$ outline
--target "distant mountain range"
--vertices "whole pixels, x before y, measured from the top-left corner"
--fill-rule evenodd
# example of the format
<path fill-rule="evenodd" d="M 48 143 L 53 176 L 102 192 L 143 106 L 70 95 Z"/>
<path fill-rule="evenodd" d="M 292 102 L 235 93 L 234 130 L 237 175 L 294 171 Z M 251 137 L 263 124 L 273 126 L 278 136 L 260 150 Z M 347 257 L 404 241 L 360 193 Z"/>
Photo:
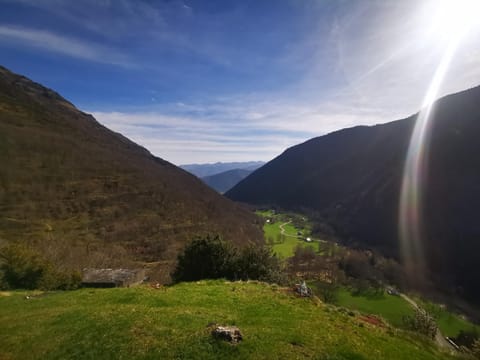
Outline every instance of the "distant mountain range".
<path fill-rule="evenodd" d="M 181 168 L 191 173 L 200 178 L 204 178 L 205 177 L 222 173 L 230 170 L 239 169 L 251 170 L 252 171 L 262 166 L 266 162 L 258 161 L 251 161 L 247 162 L 223 162 L 200 164 L 192 164 L 180 165 Z"/>
<path fill-rule="evenodd" d="M 241 169 L 233 169 L 217 174 L 204 177 L 201 178 L 205 183 L 220 193 L 224 193 L 233 187 L 239 182 L 249 175 L 253 172 L 253 170 Z"/>
<path fill-rule="evenodd" d="M 183 245 L 195 236 L 209 233 L 222 235 L 226 239 L 240 244 L 264 241 L 258 218 L 254 214 L 220 195 L 191 174 L 155 156 L 123 136 L 104 127 L 91 116 L 82 112 L 55 92 L 0 67 L 0 245 L 12 241 L 26 242 L 62 265 L 80 269 L 86 266 L 121 266 L 133 261 L 173 261 Z M 168 270 L 160 265 L 158 270 L 168 274 Z"/>
<path fill-rule="evenodd" d="M 316 231 L 332 231 L 347 243 L 381 249 L 384 253 L 399 256 L 398 221 L 399 195 L 407 150 L 417 114 L 406 119 L 375 126 L 359 126 L 312 139 L 304 143 L 290 148 L 243 180 L 225 194 L 231 199 L 252 204 L 271 206 L 292 210 L 308 211 L 317 217 Z M 433 279 L 441 288 L 453 291 L 475 301 L 480 301 L 480 273 L 478 265 L 480 247 L 480 86 L 472 89 L 445 97 L 436 102 L 431 123 L 431 138 L 427 168 L 428 178 L 424 186 L 424 218 L 426 234 L 424 238 L 428 268 Z"/>

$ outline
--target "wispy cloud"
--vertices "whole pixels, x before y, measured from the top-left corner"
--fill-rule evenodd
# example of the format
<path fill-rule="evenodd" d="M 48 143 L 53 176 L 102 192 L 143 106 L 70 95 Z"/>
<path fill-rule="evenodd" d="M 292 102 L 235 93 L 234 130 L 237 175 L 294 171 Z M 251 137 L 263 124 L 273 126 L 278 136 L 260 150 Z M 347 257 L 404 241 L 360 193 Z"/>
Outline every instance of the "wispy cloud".
<path fill-rule="evenodd" d="M 28 28 L 8 26 L 0 26 L 0 42 L 9 42 L 12 46 L 31 47 L 44 51 L 62 54 L 70 57 L 102 63 L 117 65 L 128 67 L 133 66 L 127 56 L 111 48 L 99 44 L 61 35 L 48 31 Z"/>
<path fill-rule="evenodd" d="M 177 105 L 177 114 L 169 114 L 158 109 L 154 112 L 92 112 L 101 123 L 114 130 L 127 135 L 133 140 L 146 147 L 156 155 L 177 164 L 193 162 L 226 161 L 270 160 L 289 147 L 314 137 L 322 135 L 342 127 L 350 127 L 359 123 L 374 124 L 384 121 L 384 114 L 371 111 L 356 112 L 352 109 L 339 107 L 333 104 L 324 104 L 318 107 L 270 102 L 236 105 L 229 102 L 199 106 Z"/>
<path fill-rule="evenodd" d="M 28 47 L 94 62 L 136 67 L 134 72 L 97 72 L 95 78 L 98 88 L 72 74 L 67 74 L 84 85 L 71 95 L 73 101 L 81 103 L 104 124 L 143 145 L 157 155 L 175 163 L 239 160 L 269 160 L 294 144 L 346 127 L 387 122 L 408 116 L 418 111 L 445 46 L 432 27 L 432 19 L 438 6 L 438 0 L 331 2 L 320 1 L 284 2 L 273 7 L 260 2 L 220 2 L 215 4 L 177 0 L 164 2 L 128 0 L 107 1 L 89 0 L 74 2 L 66 0 L 0 0 L 14 8 L 17 3 L 34 13 L 41 13 L 45 17 L 18 16 L 23 27 L 11 25 L 7 11 L 3 19 L 8 22 L 0 26 L 0 45 Z M 440 96 L 480 84 L 480 34 L 478 30 L 463 41 L 442 86 Z M 35 18 L 35 27 L 27 20 Z M 91 87 L 91 95 L 83 91 Z"/>

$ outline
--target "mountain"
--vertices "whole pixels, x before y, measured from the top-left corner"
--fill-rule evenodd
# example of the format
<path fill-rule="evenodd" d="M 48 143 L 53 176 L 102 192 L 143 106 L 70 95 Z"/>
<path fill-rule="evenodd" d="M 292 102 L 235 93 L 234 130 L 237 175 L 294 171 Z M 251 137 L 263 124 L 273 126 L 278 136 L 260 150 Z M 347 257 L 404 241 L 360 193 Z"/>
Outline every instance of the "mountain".
<path fill-rule="evenodd" d="M 0 244 L 12 241 L 25 242 L 65 265 L 73 267 L 122 265 L 130 261 L 172 261 L 179 249 L 194 236 L 210 233 L 217 233 L 238 244 L 263 241 L 261 228 L 255 215 L 212 190 L 196 177 L 166 161 L 152 155 L 146 150 L 123 136 L 104 127 L 91 116 L 78 110 L 69 102 L 53 91 L 0 67 L 0 206 Z"/>
<path fill-rule="evenodd" d="M 230 170 L 239 169 L 244 169 L 252 171 L 262 166 L 265 163 L 261 161 L 250 161 L 248 162 L 222 162 L 202 164 L 191 164 L 181 165 L 180 167 L 185 170 L 195 175 L 200 178 L 217 174 Z"/>
<path fill-rule="evenodd" d="M 208 185 L 220 193 L 224 193 L 230 189 L 234 186 L 240 181 L 252 173 L 252 170 L 242 169 L 233 169 L 217 174 L 209 176 L 204 177 L 200 178 Z"/>
<path fill-rule="evenodd" d="M 243 180 L 225 195 L 231 199 L 253 204 L 275 206 L 285 209 L 308 211 L 317 215 L 316 231 L 332 229 L 344 242 L 383 250 L 388 255 L 398 256 L 400 250 L 398 234 L 398 214 L 400 190 L 407 150 L 417 114 L 406 119 L 375 126 L 359 126 L 312 139 L 304 143 L 290 148 Z M 476 302 L 480 301 L 478 254 L 480 250 L 480 223 L 478 219 L 480 208 L 480 111 L 480 86 L 441 99 L 436 102 L 431 120 L 431 136 L 427 166 L 428 179 L 424 185 L 424 242 L 427 266 L 434 281 L 440 288 L 454 291 Z"/>

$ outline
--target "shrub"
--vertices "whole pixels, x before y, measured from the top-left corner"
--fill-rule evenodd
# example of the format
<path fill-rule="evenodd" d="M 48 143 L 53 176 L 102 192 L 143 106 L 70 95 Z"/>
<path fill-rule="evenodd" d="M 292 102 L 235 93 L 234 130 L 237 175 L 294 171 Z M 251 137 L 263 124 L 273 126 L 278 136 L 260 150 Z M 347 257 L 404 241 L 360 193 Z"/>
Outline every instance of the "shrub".
<path fill-rule="evenodd" d="M 1 263 L 0 267 L 5 283 L 11 288 L 16 288 L 33 289 L 37 288 L 41 279 L 47 271 L 47 265 L 36 252 L 24 246 L 16 244 L 5 246 L 0 252 L 0 259 Z"/>
<path fill-rule="evenodd" d="M 366 280 L 370 279 L 372 275 L 372 267 L 369 258 L 365 253 L 358 251 L 351 250 L 340 262 L 340 267 L 344 270 L 347 276 L 357 279 L 361 279 Z"/>
<path fill-rule="evenodd" d="M 477 339 L 473 342 L 472 347 L 472 352 L 474 356 L 478 359 L 480 359 L 480 339 Z"/>
<path fill-rule="evenodd" d="M 478 331 L 474 328 L 471 330 L 460 330 L 460 331 L 456 338 L 454 339 L 456 344 L 460 346 L 463 346 L 468 348 L 472 348 L 475 342 L 479 340 L 479 335 Z"/>
<path fill-rule="evenodd" d="M 204 279 L 233 278 L 234 272 L 233 265 L 236 254 L 236 250 L 229 244 L 223 241 L 217 236 L 214 237 L 208 236 L 207 237 L 194 239 L 185 249 L 183 253 L 178 256 L 177 266 L 172 275 L 173 282 L 188 281 L 194 281 Z"/>
<path fill-rule="evenodd" d="M 282 273 L 279 260 L 273 255 L 270 249 L 263 247 L 247 246 L 240 251 L 228 243 L 222 240 L 217 236 L 214 237 L 209 236 L 195 239 L 187 245 L 183 253 L 178 256 L 177 265 L 172 275 L 173 282 L 188 281 L 194 281 L 202 279 L 214 279 L 223 278 L 231 280 L 258 280 L 274 282 L 280 282 L 282 278 Z"/>
<path fill-rule="evenodd" d="M 335 304 L 338 300 L 338 287 L 334 282 L 328 283 L 330 282 L 320 281 L 315 281 L 314 284 L 316 291 L 317 289 L 318 295 L 324 303 L 330 303 Z"/>
<path fill-rule="evenodd" d="M 273 254 L 271 249 L 266 247 L 261 246 L 249 245 L 241 250 L 241 251 L 237 256 L 234 266 L 234 277 L 243 280 L 247 280 L 249 279 L 281 283 L 283 282 L 283 274 L 279 259 Z"/>
<path fill-rule="evenodd" d="M 78 288 L 81 282 L 81 276 L 76 272 L 63 272 L 56 269 L 54 265 L 32 249 L 23 245 L 17 244 L 12 244 L 6 246 L 0 250 L 0 286 L 3 288 L 44 289 L 42 290 L 63 289 L 71 289 Z"/>
<path fill-rule="evenodd" d="M 414 315 L 404 317 L 404 323 L 408 329 L 418 332 L 429 337 L 433 339 L 437 332 L 437 325 L 434 318 L 425 310 L 418 307 L 415 311 Z"/>
<path fill-rule="evenodd" d="M 2 271 L 0 271 L 0 290 L 7 290 L 9 287 L 7 282 L 5 281 L 4 276 Z"/>

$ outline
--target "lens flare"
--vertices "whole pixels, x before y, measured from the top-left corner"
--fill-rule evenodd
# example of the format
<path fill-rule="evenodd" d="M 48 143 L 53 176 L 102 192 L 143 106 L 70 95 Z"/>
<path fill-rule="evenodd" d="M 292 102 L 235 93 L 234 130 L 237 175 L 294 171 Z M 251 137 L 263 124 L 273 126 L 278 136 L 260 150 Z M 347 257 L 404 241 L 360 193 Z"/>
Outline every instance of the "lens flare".
<path fill-rule="evenodd" d="M 399 202 L 399 233 L 401 254 L 408 273 L 414 276 L 416 280 L 421 281 L 425 273 L 425 259 L 422 239 L 425 235 L 423 227 L 422 200 L 425 187 L 431 123 L 431 117 L 435 100 L 438 96 L 441 84 L 462 38 L 465 36 L 472 24 L 470 10 L 467 5 L 472 2 L 476 7 L 480 3 L 464 0 L 465 6 L 456 10 L 461 19 L 450 19 L 449 24 L 454 23 L 458 26 L 451 32 L 448 44 L 436 70 L 423 102 L 423 107 L 417 117 L 410 141 L 405 164 Z M 453 1 L 446 0 L 444 3 L 448 5 L 442 13 L 450 11 L 451 16 Z"/>

